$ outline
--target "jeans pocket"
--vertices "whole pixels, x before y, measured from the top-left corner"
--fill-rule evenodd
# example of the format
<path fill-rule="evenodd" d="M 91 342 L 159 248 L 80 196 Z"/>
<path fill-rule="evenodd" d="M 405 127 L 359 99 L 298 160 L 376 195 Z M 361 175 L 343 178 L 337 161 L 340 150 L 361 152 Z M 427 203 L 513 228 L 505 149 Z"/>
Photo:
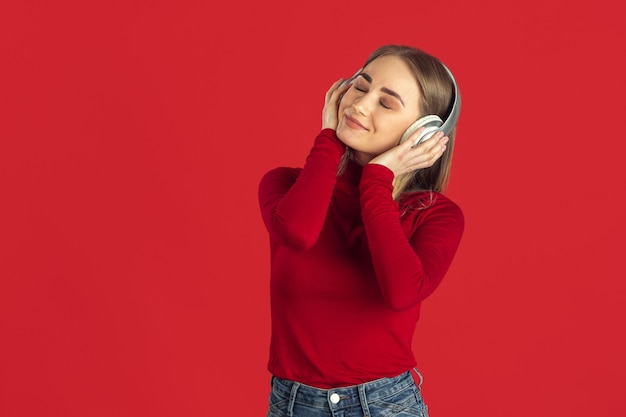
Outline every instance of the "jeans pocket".
<path fill-rule="evenodd" d="M 419 392 L 416 387 L 408 387 L 403 390 L 383 399 L 375 400 L 368 404 L 372 417 L 427 417 L 426 407 Z"/>
<path fill-rule="evenodd" d="M 271 390 L 269 398 L 269 406 L 268 410 L 267 417 L 282 417 L 288 415 L 288 410 L 289 398 L 282 395 L 275 390 Z"/>

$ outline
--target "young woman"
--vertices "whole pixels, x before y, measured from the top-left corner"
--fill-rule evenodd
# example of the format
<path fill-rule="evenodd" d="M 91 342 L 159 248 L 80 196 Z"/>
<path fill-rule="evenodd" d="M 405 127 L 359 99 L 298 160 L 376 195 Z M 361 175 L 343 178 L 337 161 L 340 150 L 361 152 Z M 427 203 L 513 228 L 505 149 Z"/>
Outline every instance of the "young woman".
<path fill-rule="evenodd" d="M 320 132 L 302 168 L 277 168 L 264 175 L 259 185 L 259 199 L 263 220 L 270 236 L 272 330 L 269 369 L 273 376 L 268 417 L 379 416 L 427 416 L 427 411 L 420 392 L 422 377 L 417 370 L 411 344 L 422 301 L 436 289 L 451 264 L 463 233 L 464 221 L 460 207 L 443 195 L 449 177 L 454 141 L 454 126 L 461 102 L 453 76 L 438 59 L 408 46 L 386 45 L 373 52 L 357 75 L 346 82 L 340 79 L 327 91 Z M 443 123 L 442 130 L 425 139 L 423 134 L 434 129 L 428 126 L 402 136 L 416 120 L 428 121 L 434 118 Z M 420 379 L 417 386 L 411 371 Z"/>

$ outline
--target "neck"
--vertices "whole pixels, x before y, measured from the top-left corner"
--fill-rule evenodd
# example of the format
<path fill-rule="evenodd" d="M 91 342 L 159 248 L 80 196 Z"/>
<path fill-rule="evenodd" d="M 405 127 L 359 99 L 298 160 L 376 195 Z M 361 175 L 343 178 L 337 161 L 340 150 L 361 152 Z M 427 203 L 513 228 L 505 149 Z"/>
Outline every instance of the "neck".
<path fill-rule="evenodd" d="M 352 149 L 351 155 L 351 159 L 360 165 L 363 166 L 370 162 L 374 157 L 373 155 L 365 153 Z"/>

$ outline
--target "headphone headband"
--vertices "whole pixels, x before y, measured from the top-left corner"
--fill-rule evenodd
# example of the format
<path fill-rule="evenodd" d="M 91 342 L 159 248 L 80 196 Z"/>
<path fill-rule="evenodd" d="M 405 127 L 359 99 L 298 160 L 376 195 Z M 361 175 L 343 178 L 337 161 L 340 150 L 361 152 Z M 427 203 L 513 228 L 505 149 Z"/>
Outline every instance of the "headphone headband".
<path fill-rule="evenodd" d="M 445 64 L 441 63 L 445 69 L 449 76 L 452 81 L 454 90 L 454 100 L 449 114 L 445 121 L 441 127 L 441 129 L 447 136 L 452 131 L 458 120 L 460 114 L 461 104 L 461 97 L 459 89 L 455 78 L 452 73 L 449 69 Z"/>

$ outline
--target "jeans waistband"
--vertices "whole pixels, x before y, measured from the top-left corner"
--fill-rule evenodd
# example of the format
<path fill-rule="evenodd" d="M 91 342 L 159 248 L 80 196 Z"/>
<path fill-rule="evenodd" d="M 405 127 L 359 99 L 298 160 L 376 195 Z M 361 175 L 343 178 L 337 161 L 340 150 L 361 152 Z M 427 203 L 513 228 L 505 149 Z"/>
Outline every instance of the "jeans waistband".
<path fill-rule="evenodd" d="M 386 398 L 406 389 L 413 389 L 415 384 L 410 370 L 393 378 L 383 378 L 357 385 L 330 389 L 321 389 L 296 382 L 272 377 L 272 389 L 285 398 L 289 398 L 289 411 L 293 409 L 294 402 L 320 408 L 329 408 L 337 410 L 361 405 L 366 410 L 368 401 L 374 401 Z M 417 369 L 413 369 L 419 377 L 418 389 L 422 387 L 423 378 Z"/>

